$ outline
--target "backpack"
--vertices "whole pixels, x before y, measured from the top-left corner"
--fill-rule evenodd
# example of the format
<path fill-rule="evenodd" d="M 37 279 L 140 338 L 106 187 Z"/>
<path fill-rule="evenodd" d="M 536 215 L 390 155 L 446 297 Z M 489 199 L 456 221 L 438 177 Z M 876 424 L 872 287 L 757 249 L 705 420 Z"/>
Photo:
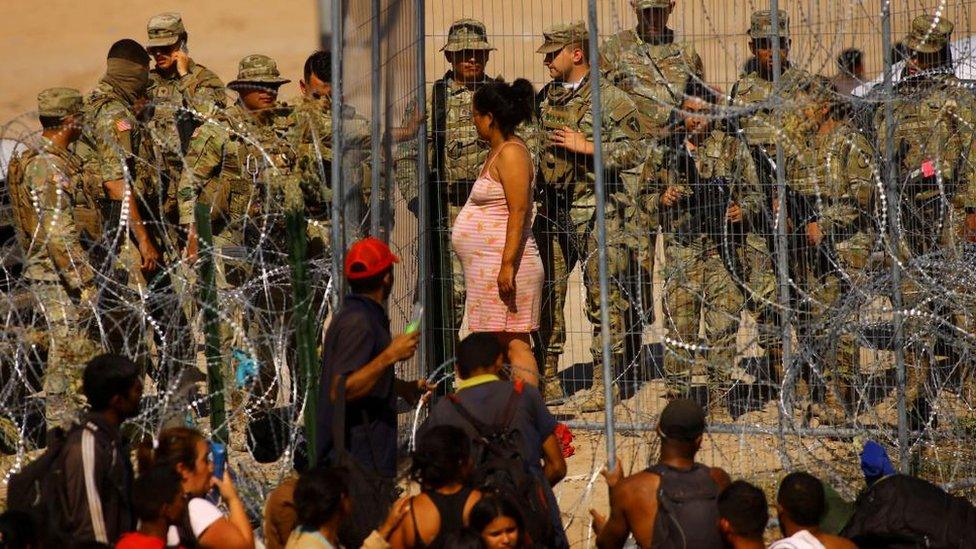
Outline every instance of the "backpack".
<path fill-rule="evenodd" d="M 899 548 L 918 547 L 939 548 L 976 547 L 976 508 L 964 498 L 952 496 L 938 486 L 919 478 L 897 474 L 880 479 L 858 498 L 853 516 L 841 532 L 841 536 L 851 539 L 860 547 L 892 547 Z"/>
<path fill-rule="evenodd" d="M 655 519 L 652 548 L 722 549 L 724 544 L 717 525 L 719 517 L 717 501 L 720 491 L 719 487 L 711 477 L 707 466 L 695 463 L 690 471 L 682 471 L 663 464 L 657 464 L 646 471 L 660 475 L 660 485 L 657 493 L 658 511 Z"/>
<path fill-rule="evenodd" d="M 484 492 L 494 493 L 510 499 L 518 505 L 522 513 L 527 532 L 534 545 L 540 547 L 551 547 L 556 536 L 552 522 L 550 505 L 543 481 L 529 470 L 528 464 L 521 454 L 518 430 L 511 425 L 521 397 L 522 385 L 516 382 L 498 423 L 487 424 L 474 417 L 461 403 L 456 394 L 449 394 L 448 398 L 457 412 L 478 433 L 474 440 L 474 486 Z"/>
<path fill-rule="evenodd" d="M 56 544 L 69 545 L 71 541 L 67 534 L 71 514 L 67 504 L 65 465 L 63 449 L 70 434 L 77 430 L 87 428 L 84 424 L 73 425 L 68 432 L 59 427 L 49 431 L 47 447 L 41 455 L 9 478 L 7 490 L 7 509 L 21 511 L 31 516 L 38 532 L 43 532 L 45 544 L 53 548 Z"/>

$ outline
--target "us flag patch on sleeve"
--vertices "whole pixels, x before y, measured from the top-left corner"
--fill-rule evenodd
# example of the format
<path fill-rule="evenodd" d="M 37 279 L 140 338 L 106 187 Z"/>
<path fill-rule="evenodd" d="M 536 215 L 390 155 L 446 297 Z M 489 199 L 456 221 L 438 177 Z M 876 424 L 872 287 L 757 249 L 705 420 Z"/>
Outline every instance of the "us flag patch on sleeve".
<path fill-rule="evenodd" d="M 124 119 L 118 119 L 115 123 L 116 129 L 121 132 L 128 131 L 132 130 L 132 125 L 128 120 Z"/>

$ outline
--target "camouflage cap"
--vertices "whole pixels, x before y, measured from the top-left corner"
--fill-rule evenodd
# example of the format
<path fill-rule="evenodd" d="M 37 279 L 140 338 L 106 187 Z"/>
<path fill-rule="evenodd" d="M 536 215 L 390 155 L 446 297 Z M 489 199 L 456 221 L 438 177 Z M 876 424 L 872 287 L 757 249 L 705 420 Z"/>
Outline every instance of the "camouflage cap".
<path fill-rule="evenodd" d="M 177 43 L 182 35 L 186 33 L 180 13 L 168 12 L 153 16 L 149 20 L 147 26 L 148 35 L 147 48 L 170 46 Z"/>
<path fill-rule="evenodd" d="M 37 96 L 39 117 L 40 116 L 61 118 L 82 112 L 83 107 L 83 100 L 79 91 L 73 88 L 59 87 L 44 89 Z"/>
<path fill-rule="evenodd" d="M 922 53 L 935 53 L 940 51 L 948 44 L 954 27 L 953 23 L 942 17 L 931 15 L 921 15 L 913 20 L 909 33 L 905 39 L 905 46 L 914 51 Z"/>
<path fill-rule="evenodd" d="M 449 52 L 454 52 L 466 50 L 495 50 L 488 41 L 486 27 L 483 22 L 473 19 L 461 19 L 454 22 L 449 29 L 447 43 L 442 47 L 440 51 Z"/>
<path fill-rule="evenodd" d="M 774 28 L 772 22 L 772 14 L 771 10 L 761 10 L 753 12 L 750 22 L 749 36 L 754 39 L 765 38 L 789 38 L 790 33 L 789 28 L 789 17 L 786 11 L 782 10 L 778 10 L 778 33 Z"/>
<path fill-rule="evenodd" d="M 555 25 L 543 33 L 544 39 L 544 43 L 537 49 L 537 53 L 547 54 L 559 51 L 568 45 L 578 43 L 585 43 L 588 39 L 588 33 L 586 25 L 582 21 L 578 21 L 573 23 Z"/>
<path fill-rule="evenodd" d="M 236 79 L 228 84 L 227 87 L 233 89 L 237 87 L 242 87 L 247 84 L 256 84 L 276 87 L 291 81 L 281 77 L 275 61 L 271 58 L 265 55 L 257 54 L 253 54 L 242 58 L 239 64 L 239 71 Z"/>
<path fill-rule="evenodd" d="M 632 0 L 633 7 L 637 10 L 641 10 L 655 8 L 670 8 L 672 0 Z"/>

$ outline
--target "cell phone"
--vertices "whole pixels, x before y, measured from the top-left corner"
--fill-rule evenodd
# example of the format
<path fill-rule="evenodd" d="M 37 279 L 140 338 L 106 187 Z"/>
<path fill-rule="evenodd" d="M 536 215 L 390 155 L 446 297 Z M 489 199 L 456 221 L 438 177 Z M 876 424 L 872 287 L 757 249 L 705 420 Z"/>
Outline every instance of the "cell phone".
<path fill-rule="evenodd" d="M 227 456 L 225 443 L 210 441 L 209 445 L 214 469 L 214 477 L 219 480 L 223 479 Z"/>
<path fill-rule="evenodd" d="M 407 325 L 404 333 L 411 334 L 419 330 L 421 325 L 424 308 L 420 302 L 414 304 L 411 316 L 411 321 Z"/>
<path fill-rule="evenodd" d="M 179 49 L 185 54 L 189 54 L 188 47 L 186 41 L 187 40 L 181 40 L 180 43 Z"/>

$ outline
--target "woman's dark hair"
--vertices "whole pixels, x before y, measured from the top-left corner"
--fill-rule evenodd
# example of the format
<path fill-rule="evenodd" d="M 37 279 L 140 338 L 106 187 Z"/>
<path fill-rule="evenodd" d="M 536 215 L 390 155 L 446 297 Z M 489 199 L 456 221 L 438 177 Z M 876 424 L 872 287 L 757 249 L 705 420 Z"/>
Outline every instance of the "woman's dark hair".
<path fill-rule="evenodd" d="M 469 528 L 465 528 L 457 532 L 451 533 L 444 538 L 444 547 L 449 547 L 452 549 L 482 549 L 486 546 L 481 537 L 479 532 Z"/>
<path fill-rule="evenodd" d="M 506 136 L 513 134 L 516 127 L 521 123 L 532 118 L 534 107 L 535 91 L 532 85 L 528 80 L 519 78 L 511 84 L 501 82 L 493 82 L 487 83 L 478 88 L 474 95 L 473 102 L 475 109 L 482 114 L 491 114 L 500 131 Z"/>
<path fill-rule="evenodd" d="M 140 472 L 148 472 L 154 465 L 166 465 L 176 470 L 176 466 L 181 464 L 188 470 L 194 470 L 197 457 L 197 446 L 199 441 L 205 441 L 204 437 L 199 431 L 184 427 L 176 427 L 167 429 L 161 432 L 158 438 L 158 444 L 154 449 L 150 440 L 142 443 L 137 453 L 137 460 Z"/>
<path fill-rule="evenodd" d="M 469 527 L 480 534 L 491 522 L 500 517 L 508 517 L 513 519 L 518 527 L 519 535 L 519 546 L 525 546 L 525 526 L 521 511 L 517 504 L 509 498 L 495 494 L 485 494 L 471 509 L 469 517 Z"/>
<path fill-rule="evenodd" d="M 294 505 L 299 523 L 303 529 L 310 531 L 318 530 L 340 510 L 340 506 L 343 496 L 348 496 L 349 492 L 345 479 L 346 471 L 340 468 L 317 467 L 301 474 L 295 487 L 294 496 Z"/>
<path fill-rule="evenodd" d="M 410 474 L 411 479 L 418 482 L 424 490 L 435 490 L 451 483 L 464 482 L 471 456 L 471 443 L 469 437 L 461 428 L 449 425 L 439 425 L 429 429 L 420 437 L 413 453 Z"/>
<path fill-rule="evenodd" d="M 159 518 L 164 505 L 172 503 L 181 489 L 181 475 L 171 466 L 167 464 L 159 464 L 152 467 L 136 479 L 133 484 L 132 499 L 132 508 L 136 518 L 144 522 L 153 521 Z"/>

